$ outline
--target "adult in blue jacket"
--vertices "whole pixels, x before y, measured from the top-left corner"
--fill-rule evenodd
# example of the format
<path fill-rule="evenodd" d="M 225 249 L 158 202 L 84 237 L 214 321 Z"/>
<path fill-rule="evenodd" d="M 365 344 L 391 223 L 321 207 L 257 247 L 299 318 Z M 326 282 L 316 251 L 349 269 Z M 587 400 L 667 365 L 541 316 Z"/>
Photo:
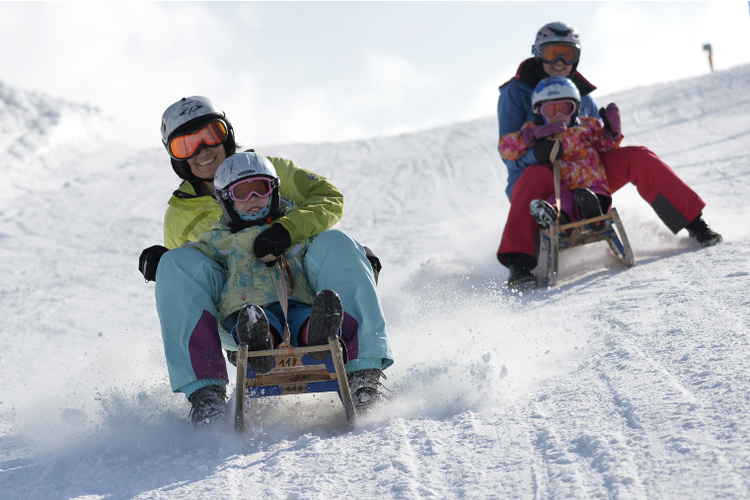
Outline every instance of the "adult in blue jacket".
<path fill-rule="evenodd" d="M 603 154 L 602 158 L 612 194 L 628 183 L 633 183 L 643 199 L 647 201 L 670 230 L 675 234 L 684 228 L 704 246 L 718 243 L 723 237 L 711 230 L 701 216 L 706 203 L 667 165 L 648 149 L 640 146 L 626 146 Z M 598 117 L 603 116 L 591 94 L 596 88 L 577 71 L 581 47 L 579 34 L 572 26 L 558 22 L 547 24 L 538 31 L 532 50 L 534 56 L 521 63 L 515 76 L 500 87 L 498 106 L 499 136 L 518 131 L 524 123 L 536 119 L 531 107 L 531 94 L 540 80 L 549 76 L 560 76 L 569 78 L 576 84 L 582 97 L 580 116 Z M 540 141 L 540 147 L 530 150 L 517 161 L 503 160 L 508 169 L 508 185 L 506 189 L 511 205 L 497 255 L 499 262 L 509 268 L 509 287 L 534 286 L 537 278 L 530 271 L 537 265 L 538 249 L 536 242 L 537 224 L 529 212 L 529 203 L 534 199 L 545 199 L 554 193 L 553 173 L 548 166 L 551 162 L 549 149 L 543 146 L 551 141 Z M 620 123 L 608 124 L 619 129 Z"/>

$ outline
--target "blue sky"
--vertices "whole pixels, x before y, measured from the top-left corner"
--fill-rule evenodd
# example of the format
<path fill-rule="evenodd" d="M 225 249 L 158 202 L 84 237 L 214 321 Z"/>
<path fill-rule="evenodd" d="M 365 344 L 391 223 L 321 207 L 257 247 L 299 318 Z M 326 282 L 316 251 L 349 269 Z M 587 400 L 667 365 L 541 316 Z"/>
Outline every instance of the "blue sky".
<path fill-rule="evenodd" d="M 498 86 L 513 75 L 517 65 L 529 55 L 536 31 L 547 22 L 560 20 L 574 25 L 581 33 L 583 46 L 580 71 L 599 88 L 595 95 L 600 97 L 615 91 L 709 73 L 704 43 L 712 43 L 716 70 L 750 62 L 750 56 L 739 34 L 750 29 L 750 10 L 746 1 L 723 2 L 48 2 L 0 2 L 0 81 L 16 88 L 41 91 L 63 99 L 96 105 L 112 120 L 113 135 L 136 147 L 159 147 L 159 120 L 165 107 L 183 96 L 203 94 L 227 111 L 241 144 L 254 147 L 280 143 L 337 141 L 401 133 L 494 115 Z"/>

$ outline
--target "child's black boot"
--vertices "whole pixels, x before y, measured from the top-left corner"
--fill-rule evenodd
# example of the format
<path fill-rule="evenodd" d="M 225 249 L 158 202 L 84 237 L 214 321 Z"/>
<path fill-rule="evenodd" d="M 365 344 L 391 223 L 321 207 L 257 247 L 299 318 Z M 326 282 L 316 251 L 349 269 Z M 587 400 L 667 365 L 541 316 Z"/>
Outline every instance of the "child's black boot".
<path fill-rule="evenodd" d="M 580 216 L 584 220 L 603 215 L 600 202 L 598 196 L 591 190 L 587 188 L 582 188 L 575 191 L 575 200 Z M 597 221 L 588 225 L 595 231 L 600 231 L 604 229 L 605 225 L 603 221 Z"/>
<path fill-rule="evenodd" d="M 256 305 L 252 304 L 245 306 L 240 310 L 237 321 L 236 334 L 240 341 L 247 343 L 249 351 L 256 351 L 272 349 L 273 345 L 269 322 L 262 308 Z M 253 371 L 258 374 L 263 374 L 268 372 L 274 367 L 274 359 L 271 355 L 261 357 L 248 357 L 248 364 Z"/>
<path fill-rule="evenodd" d="M 323 345 L 328 343 L 328 338 L 333 335 L 338 335 L 342 325 L 344 316 L 342 303 L 340 297 L 333 290 L 325 289 L 317 293 L 311 308 L 310 317 L 307 326 L 307 331 L 303 333 L 303 340 L 306 345 L 311 346 Z M 330 356 L 330 351 L 308 352 L 308 356 L 317 361 L 322 361 Z"/>

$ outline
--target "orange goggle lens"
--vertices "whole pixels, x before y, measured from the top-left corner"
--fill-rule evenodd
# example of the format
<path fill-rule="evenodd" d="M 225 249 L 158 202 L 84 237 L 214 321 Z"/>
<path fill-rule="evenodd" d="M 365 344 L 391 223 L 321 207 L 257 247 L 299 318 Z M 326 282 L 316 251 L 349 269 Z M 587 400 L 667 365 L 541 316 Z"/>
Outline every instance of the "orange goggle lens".
<path fill-rule="evenodd" d="M 580 55 L 580 50 L 576 47 L 572 45 L 562 44 L 546 44 L 541 46 L 540 51 L 540 59 L 547 64 L 552 64 L 561 58 L 566 64 L 571 65 L 575 64 L 578 60 Z"/>
<path fill-rule="evenodd" d="M 271 181 L 267 178 L 248 178 L 250 179 L 245 179 L 229 187 L 231 199 L 235 201 L 248 201 L 251 197 L 254 194 L 261 198 L 268 196 L 272 191 Z"/>
<path fill-rule="evenodd" d="M 576 103 L 572 100 L 560 100 L 558 101 L 553 101 L 542 103 L 540 111 L 543 116 L 548 119 L 553 119 L 559 114 L 567 118 L 570 118 L 576 110 Z"/>
<path fill-rule="evenodd" d="M 174 158 L 181 160 L 187 159 L 197 154 L 200 146 L 205 145 L 210 147 L 219 145 L 223 143 L 227 136 L 227 127 L 222 121 L 218 120 L 209 124 L 197 131 L 190 134 L 179 136 L 172 139 L 169 145 L 170 152 Z"/>

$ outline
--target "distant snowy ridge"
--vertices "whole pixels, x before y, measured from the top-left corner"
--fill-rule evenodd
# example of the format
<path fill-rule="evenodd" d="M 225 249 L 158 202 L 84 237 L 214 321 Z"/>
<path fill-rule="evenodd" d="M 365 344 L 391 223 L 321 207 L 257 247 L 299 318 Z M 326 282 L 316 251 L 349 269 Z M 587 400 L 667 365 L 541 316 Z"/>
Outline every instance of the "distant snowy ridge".
<path fill-rule="evenodd" d="M 13 89 L 0 81 L 0 128 L 3 132 L 0 136 L 0 150 L 4 155 L 24 161 L 47 152 L 51 149 L 72 140 L 79 139 L 83 140 L 110 137 L 109 126 L 98 108 L 85 104 L 72 103 L 37 92 Z"/>

